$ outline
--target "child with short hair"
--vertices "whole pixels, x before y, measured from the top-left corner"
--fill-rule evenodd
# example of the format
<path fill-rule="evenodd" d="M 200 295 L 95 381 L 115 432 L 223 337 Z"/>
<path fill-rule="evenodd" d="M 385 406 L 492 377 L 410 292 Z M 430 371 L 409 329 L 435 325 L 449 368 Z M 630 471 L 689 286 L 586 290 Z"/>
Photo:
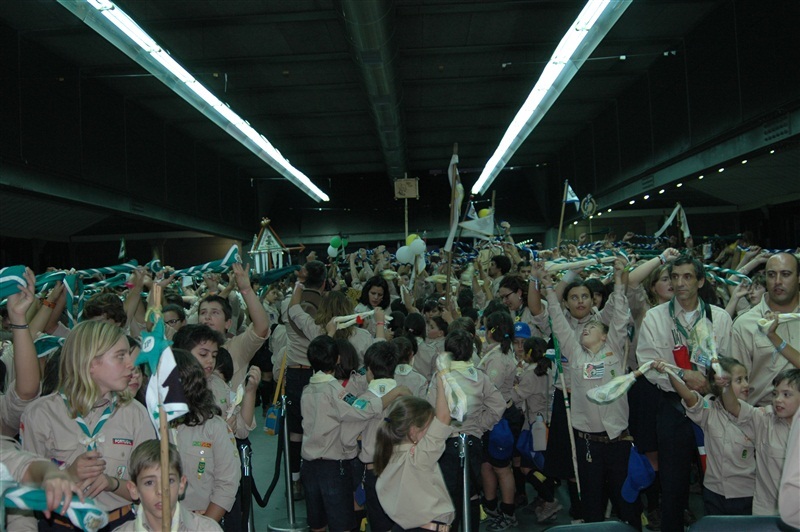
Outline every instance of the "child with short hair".
<path fill-rule="evenodd" d="M 394 523 L 383 509 L 378 499 L 376 489 L 376 476 L 374 472 L 374 458 L 376 434 L 382 421 L 381 417 L 375 417 L 366 422 L 361 433 L 361 450 L 358 456 L 360 462 L 364 465 L 363 478 L 363 484 L 366 496 L 367 516 L 371 530 L 376 532 L 392 530 Z M 395 373 L 398 360 L 397 348 L 393 342 L 379 342 L 369 347 L 365 354 L 364 359 L 367 370 L 368 389 L 361 395 L 359 399 L 368 400 L 382 397 L 399 385 L 393 377 Z"/>
<path fill-rule="evenodd" d="M 745 435 L 755 442 L 756 456 L 756 467 L 755 490 L 752 509 L 754 515 L 778 515 L 778 497 L 781 476 L 785 459 L 789 435 L 793 419 L 800 405 L 800 369 L 790 369 L 779 373 L 773 381 L 773 409 L 759 408 L 753 406 L 729 393 L 722 396 L 725 409 L 737 419 L 737 423 Z"/>
<path fill-rule="evenodd" d="M 481 464 L 483 457 L 483 449 L 482 436 L 500 420 L 506 408 L 506 403 L 501 393 L 486 374 L 475 367 L 472 361 L 474 337 L 465 330 L 457 330 L 449 333 L 445 341 L 445 350 L 450 354 L 451 358 L 448 380 L 452 379 L 463 392 L 467 399 L 463 421 L 453 421 L 450 426 L 450 433 L 446 441 L 446 448 L 438 462 L 443 472 L 447 489 L 456 507 L 456 516 L 453 522 L 453 529 L 458 529 L 463 517 L 463 466 L 459 452 L 460 434 L 466 435 L 469 453 L 470 497 L 470 510 L 472 531 L 478 531 L 480 523 L 480 499 L 478 495 L 481 484 Z M 440 394 L 438 386 L 430 385 L 428 392 L 428 402 L 432 405 L 436 405 Z"/>
<path fill-rule="evenodd" d="M 454 502 L 449 496 L 440 467 L 437 462 L 443 454 L 449 434 L 450 414 L 441 377 L 435 377 L 436 382 L 434 386 L 438 391 L 435 410 L 426 400 L 415 397 L 402 397 L 393 403 L 379 427 L 376 435 L 375 458 L 376 489 L 379 501 L 389 517 L 404 530 L 447 530 L 453 521 L 455 514 Z"/>
<path fill-rule="evenodd" d="M 384 408 L 400 395 L 409 393 L 406 388 L 395 388 L 382 397 L 368 400 L 360 399 L 348 393 L 334 375 L 339 358 L 337 345 L 333 338 L 323 335 L 313 339 L 308 347 L 307 356 L 314 372 L 301 397 L 301 405 L 303 436 L 301 454 L 303 459 L 301 477 L 305 493 L 308 525 L 312 531 L 321 531 L 327 528 L 333 532 L 349 531 L 356 526 L 353 508 L 353 471 L 352 462 L 358 452 L 356 440 L 364 421 L 381 415 Z"/>
<path fill-rule="evenodd" d="M 116 528 L 113 532 L 156 531 L 161 530 L 162 516 L 162 496 L 160 452 L 160 441 L 153 439 L 141 443 L 131 454 L 129 465 L 130 479 L 127 483 L 127 487 L 133 500 L 139 502 L 136 508 L 136 519 Z M 188 510 L 178 502 L 183 498 L 187 484 L 187 478 L 184 474 L 180 455 L 175 445 L 170 442 L 168 456 L 170 500 L 171 529 L 180 532 L 200 531 L 215 532 L 223 530 L 218 523 L 212 519 Z"/>
<path fill-rule="evenodd" d="M 398 349 L 398 363 L 395 370 L 394 378 L 397 383 L 408 387 L 414 396 L 421 397 L 426 397 L 428 384 L 427 379 L 413 368 L 413 359 L 416 347 L 409 338 L 402 336 L 398 336 L 390 341 Z"/>
<path fill-rule="evenodd" d="M 756 461 L 754 441 L 746 436 L 723 405 L 723 398 L 726 394 L 746 402 L 749 392 L 747 370 L 739 361 L 733 358 L 720 356 L 718 360 L 722 370 L 729 376 L 729 384 L 723 388 L 714 380 L 718 377 L 712 368 L 708 373 L 711 393 L 703 398 L 698 392 L 689 389 L 683 381 L 670 374 L 670 381 L 686 409 L 686 416 L 703 429 L 707 460 L 703 483 L 703 498 L 706 515 L 751 515 L 755 487 Z M 663 373 L 666 367 L 664 361 L 657 361 L 653 368 Z"/>

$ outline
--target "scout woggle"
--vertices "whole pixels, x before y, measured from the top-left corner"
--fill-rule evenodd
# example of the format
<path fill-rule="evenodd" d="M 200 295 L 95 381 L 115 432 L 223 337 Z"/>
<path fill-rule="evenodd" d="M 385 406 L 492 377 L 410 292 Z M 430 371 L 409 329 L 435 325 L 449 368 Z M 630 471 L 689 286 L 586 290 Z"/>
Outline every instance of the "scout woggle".
<path fill-rule="evenodd" d="M 364 318 L 370 317 L 374 315 L 374 309 L 369 311 L 343 316 L 338 316 L 333 318 L 334 323 L 336 323 L 338 329 L 344 329 L 356 324 L 361 325 L 364 323 Z M 387 323 L 391 321 L 391 316 L 386 315 L 384 319 Z"/>

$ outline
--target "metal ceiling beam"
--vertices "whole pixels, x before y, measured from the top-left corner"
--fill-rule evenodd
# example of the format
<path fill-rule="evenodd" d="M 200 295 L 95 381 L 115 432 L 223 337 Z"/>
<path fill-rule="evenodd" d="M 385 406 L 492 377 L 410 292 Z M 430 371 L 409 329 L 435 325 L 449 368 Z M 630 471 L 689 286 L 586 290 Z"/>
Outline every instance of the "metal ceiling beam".
<path fill-rule="evenodd" d="M 355 60 L 362 74 L 370 108 L 374 116 L 377 131 L 390 180 L 404 177 L 406 165 L 405 131 L 403 126 L 401 104 L 402 100 L 395 72 L 395 60 L 398 54 L 397 45 L 394 39 L 395 30 L 394 21 L 395 8 L 391 0 L 375 0 L 368 2 L 361 0 L 340 0 L 340 11 Z"/>
<path fill-rule="evenodd" d="M 102 189 L 96 186 L 82 186 L 79 182 L 56 176 L 10 166 L 0 161 L 0 186 L 7 186 L 18 190 L 59 199 L 69 202 L 101 208 L 105 211 L 117 212 L 179 226 L 215 235 L 246 241 L 252 237 L 251 233 L 241 228 L 204 219 L 196 216 L 186 215 L 174 210 L 168 209 L 136 199 L 120 193 Z"/>

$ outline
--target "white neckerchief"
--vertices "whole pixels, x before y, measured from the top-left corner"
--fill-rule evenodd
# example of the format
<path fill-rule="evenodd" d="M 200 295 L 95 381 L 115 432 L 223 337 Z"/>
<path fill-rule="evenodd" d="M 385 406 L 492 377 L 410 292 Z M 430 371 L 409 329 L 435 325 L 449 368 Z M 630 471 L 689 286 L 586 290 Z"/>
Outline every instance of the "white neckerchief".
<path fill-rule="evenodd" d="M 134 532 L 152 532 L 145 518 L 145 513 L 141 505 L 136 505 L 135 511 L 136 515 L 134 523 Z M 178 532 L 180 521 L 180 504 L 178 501 L 173 515 L 170 530 L 172 532 Z M 160 530 L 159 526 L 158 530 Z"/>
<path fill-rule="evenodd" d="M 382 397 L 388 393 L 392 390 L 397 387 L 397 382 L 393 379 L 384 378 L 380 379 L 374 379 L 370 382 L 368 386 L 368 390 L 378 397 Z"/>
<path fill-rule="evenodd" d="M 327 374 L 321 371 L 317 371 L 309 380 L 310 383 L 322 383 L 329 382 L 336 379 L 332 374 Z"/>

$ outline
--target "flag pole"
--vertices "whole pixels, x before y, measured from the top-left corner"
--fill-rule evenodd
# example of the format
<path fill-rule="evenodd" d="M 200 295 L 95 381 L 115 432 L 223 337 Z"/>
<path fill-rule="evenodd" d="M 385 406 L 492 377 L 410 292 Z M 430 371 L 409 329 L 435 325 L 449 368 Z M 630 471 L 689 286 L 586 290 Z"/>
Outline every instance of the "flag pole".
<path fill-rule="evenodd" d="M 162 532 L 169 532 L 172 520 L 169 484 L 169 440 L 167 414 L 163 404 L 159 400 L 159 425 L 160 455 L 162 506 L 162 521 L 161 526 Z M 162 286 L 157 283 L 154 283 L 151 296 L 152 300 L 151 310 L 154 316 L 154 323 L 161 319 L 161 308 Z M 159 377 L 160 363 L 156 370 L 156 374 L 150 378 L 156 378 L 159 383 Z"/>
<path fill-rule="evenodd" d="M 451 287 L 450 282 L 453 269 L 452 266 L 452 260 L 453 256 L 452 247 L 446 251 L 447 260 L 445 288 L 445 308 L 449 311 L 450 309 L 451 297 Z M 455 205 L 457 193 L 456 189 L 458 178 L 457 169 L 456 167 L 451 182 L 451 204 L 450 223 L 453 224 L 454 216 L 458 216 L 459 213 L 456 213 L 456 205 Z M 458 143 L 453 143 L 453 154 L 458 156 Z"/>
<path fill-rule="evenodd" d="M 560 248 L 564 217 L 565 213 L 565 208 L 567 196 L 568 186 L 568 180 L 565 180 L 564 186 L 564 190 L 562 200 L 562 205 L 558 233 L 556 247 L 558 251 L 560 257 Z"/>

